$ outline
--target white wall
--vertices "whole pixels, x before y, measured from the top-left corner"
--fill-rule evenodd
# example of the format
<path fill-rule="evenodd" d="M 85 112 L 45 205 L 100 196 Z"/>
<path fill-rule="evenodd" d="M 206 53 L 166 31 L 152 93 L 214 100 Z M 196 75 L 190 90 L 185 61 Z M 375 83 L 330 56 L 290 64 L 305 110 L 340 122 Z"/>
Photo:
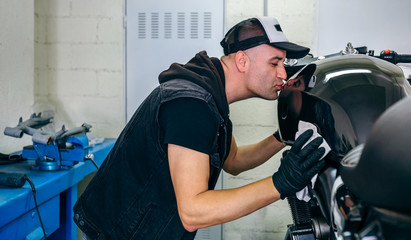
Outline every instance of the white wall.
<path fill-rule="evenodd" d="M 93 126 L 91 134 L 106 137 L 116 137 L 122 129 L 123 117 L 123 88 L 122 84 L 123 54 L 122 15 L 123 17 L 122 0 L 95 0 L 91 1 L 73 0 L 67 1 L 35 0 L 36 24 L 36 72 L 35 91 L 37 103 L 44 108 L 44 101 L 48 102 L 55 111 L 56 117 L 56 127 L 60 127 L 63 123 L 69 128 L 78 126 L 85 122 Z"/>
<path fill-rule="evenodd" d="M 349 41 L 356 47 L 367 46 L 369 50 L 375 50 L 375 55 L 379 55 L 380 51 L 387 49 L 395 50 L 399 53 L 411 53 L 411 47 L 409 40 L 411 36 L 410 28 L 406 26 L 411 20 L 411 16 L 410 12 L 411 6 L 411 1 L 407 0 L 386 1 L 380 0 L 364 0 L 360 1 L 354 0 L 347 0 L 343 1 L 337 0 L 315 0 L 317 14 L 315 19 L 314 32 L 316 33 L 312 50 L 316 56 L 329 54 L 341 51 Z"/>
<path fill-rule="evenodd" d="M 284 239 L 287 224 L 292 223 L 291 215 L 286 201 L 278 201 L 247 216 L 224 225 L 224 239 Z M 233 133 L 239 145 L 254 143 L 272 134 L 278 127 L 276 116 L 276 101 L 267 101 L 259 99 L 251 99 L 235 103 L 230 105 L 230 112 L 234 127 Z M 267 15 L 277 17 L 284 32 L 289 40 L 305 46 L 310 47 L 312 43 L 312 37 L 314 6 L 313 1 L 283 0 L 267 0 Z M 242 173 L 235 177 L 225 173 L 224 183 L 226 189 L 241 186 L 261 179 L 271 175 L 278 169 L 281 154 L 278 154 L 261 166 L 249 171 Z M 226 9 L 227 17 L 227 29 L 239 21 L 243 19 L 264 14 L 264 6 L 263 1 L 256 2 L 252 1 L 228 0 Z"/>
<path fill-rule="evenodd" d="M 31 138 L 16 139 L 4 135 L 3 133 L 5 126 L 16 126 L 18 122 L 19 117 L 22 116 L 26 119 L 31 115 L 34 98 L 33 86 L 34 66 L 34 22 L 33 1 L 17 0 L 1 0 L 0 3 L 0 131 L 0 153 L 10 153 L 17 150 L 21 150 L 21 147 L 30 143 Z"/>

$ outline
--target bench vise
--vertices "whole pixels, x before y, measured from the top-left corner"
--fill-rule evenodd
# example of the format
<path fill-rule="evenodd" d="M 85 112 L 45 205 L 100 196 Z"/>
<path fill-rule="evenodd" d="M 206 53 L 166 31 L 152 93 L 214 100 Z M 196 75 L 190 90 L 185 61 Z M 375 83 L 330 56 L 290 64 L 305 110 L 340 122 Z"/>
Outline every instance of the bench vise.
<path fill-rule="evenodd" d="M 24 133 L 32 136 L 32 145 L 23 147 L 22 157 L 29 160 L 35 160 L 34 170 L 39 170 L 50 171 L 63 169 L 67 169 L 75 165 L 76 163 L 84 161 L 88 157 L 89 140 L 86 133 L 90 131 L 91 125 L 84 123 L 79 127 L 68 130 L 66 130 L 64 124 L 59 132 L 51 132 L 40 130 L 39 129 L 52 122 L 53 117 L 42 117 L 40 112 L 39 114 L 32 114 L 29 119 L 23 122 L 21 117 L 17 126 L 12 128 L 8 127 L 5 128 L 4 133 L 6 135 L 18 138 L 22 137 Z"/>

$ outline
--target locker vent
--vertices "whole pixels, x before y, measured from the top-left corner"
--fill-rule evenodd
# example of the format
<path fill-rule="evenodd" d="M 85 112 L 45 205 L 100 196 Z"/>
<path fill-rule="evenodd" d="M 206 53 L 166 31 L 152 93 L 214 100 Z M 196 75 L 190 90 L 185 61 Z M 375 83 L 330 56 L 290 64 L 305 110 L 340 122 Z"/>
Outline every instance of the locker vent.
<path fill-rule="evenodd" d="M 155 12 L 151 13 L 151 38 L 154 39 L 158 39 L 159 37 L 159 14 L 158 12 Z"/>
<path fill-rule="evenodd" d="M 137 13 L 138 39 L 177 39 L 212 39 L 212 16 L 212 12 L 176 12 L 178 13 L 166 12 L 162 13 L 158 12 L 152 12 L 150 13 L 142 12 Z"/>
<path fill-rule="evenodd" d="M 204 15 L 204 38 L 211 39 L 212 37 L 212 13 L 210 12 L 205 12 Z"/>
<path fill-rule="evenodd" d="M 171 12 L 168 12 L 164 13 L 164 37 L 167 39 L 171 39 L 172 37 L 172 14 Z"/>
<path fill-rule="evenodd" d="M 191 20 L 190 18 L 191 26 L 191 38 L 193 39 L 197 39 L 198 37 L 198 13 L 196 12 L 191 12 Z"/>
<path fill-rule="evenodd" d="M 179 39 L 184 39 L 185 33 L 185 13 L 183 12 L 178 12 L 177 22 L 178 26 L 177 24 L 178 31 L 177 29 L 177 35 Z"/>

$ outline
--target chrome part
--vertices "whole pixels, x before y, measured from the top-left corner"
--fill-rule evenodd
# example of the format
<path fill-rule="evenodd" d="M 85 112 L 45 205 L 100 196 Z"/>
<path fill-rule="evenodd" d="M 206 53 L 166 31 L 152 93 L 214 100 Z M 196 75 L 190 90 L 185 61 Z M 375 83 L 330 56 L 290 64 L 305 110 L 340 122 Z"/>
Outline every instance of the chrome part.
<path fill-rule="evenodd" d="M 89 153 L 90 154 L 87 154 L 84 156 L 84 160 L 89 160 L 93 161 L 94 159 L 94 155 Z"/>
<path fill-rule="evenodd" d="M 342 52 L 343 55 L 352 54 L 358 54 L 358 52 L 353 46 L 351 42 L 348 42 L 345 48 Z"/>
<path fill-rule="evenodd" d="M 284 61 L 284 65 L 287 66 L 293 66 L 297 64 L 298 62 L 298 60 L 296 59 L 290 59 L 286 58 Z"/>

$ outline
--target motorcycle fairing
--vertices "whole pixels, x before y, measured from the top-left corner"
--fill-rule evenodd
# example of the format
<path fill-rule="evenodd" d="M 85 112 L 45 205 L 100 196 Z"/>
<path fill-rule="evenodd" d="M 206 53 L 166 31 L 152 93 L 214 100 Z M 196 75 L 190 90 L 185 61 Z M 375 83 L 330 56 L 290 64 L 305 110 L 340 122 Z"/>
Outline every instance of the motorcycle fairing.
<path fill-rule="evenodd" d="M 345 159 L 341 162 L 340 171 L 341 177 L 348 188 L 357 196 L 364 201 L 374 206 L 395 211 L 406 212 L 411 215 L 411 147 L 410 149 L 411 135 L 410 127 L 411 121 L 411 97 L 407 97 L 391 107 L 378 119 L 370 132 L 363 149 L 361 155 L 356 155 L 357 159 L 349 161 Z"/>
<path fill-rule="evenodd" d="M 293 142 L 299 121 L 301 120 L 313 123 L 332 149 L 326 158 L 339 162 L 354 147 L 365 142 L 371 128 L 378 117 L 391 105 L 411 93 L 411 89 L 400 68 L 392 64 L 382 60 L 363 55 L 344 55 L 316 61 L 303 68 L 292 77 L 288 81 L 278 100 L 278 119 L 281 137 L 286 141 Z"/>

